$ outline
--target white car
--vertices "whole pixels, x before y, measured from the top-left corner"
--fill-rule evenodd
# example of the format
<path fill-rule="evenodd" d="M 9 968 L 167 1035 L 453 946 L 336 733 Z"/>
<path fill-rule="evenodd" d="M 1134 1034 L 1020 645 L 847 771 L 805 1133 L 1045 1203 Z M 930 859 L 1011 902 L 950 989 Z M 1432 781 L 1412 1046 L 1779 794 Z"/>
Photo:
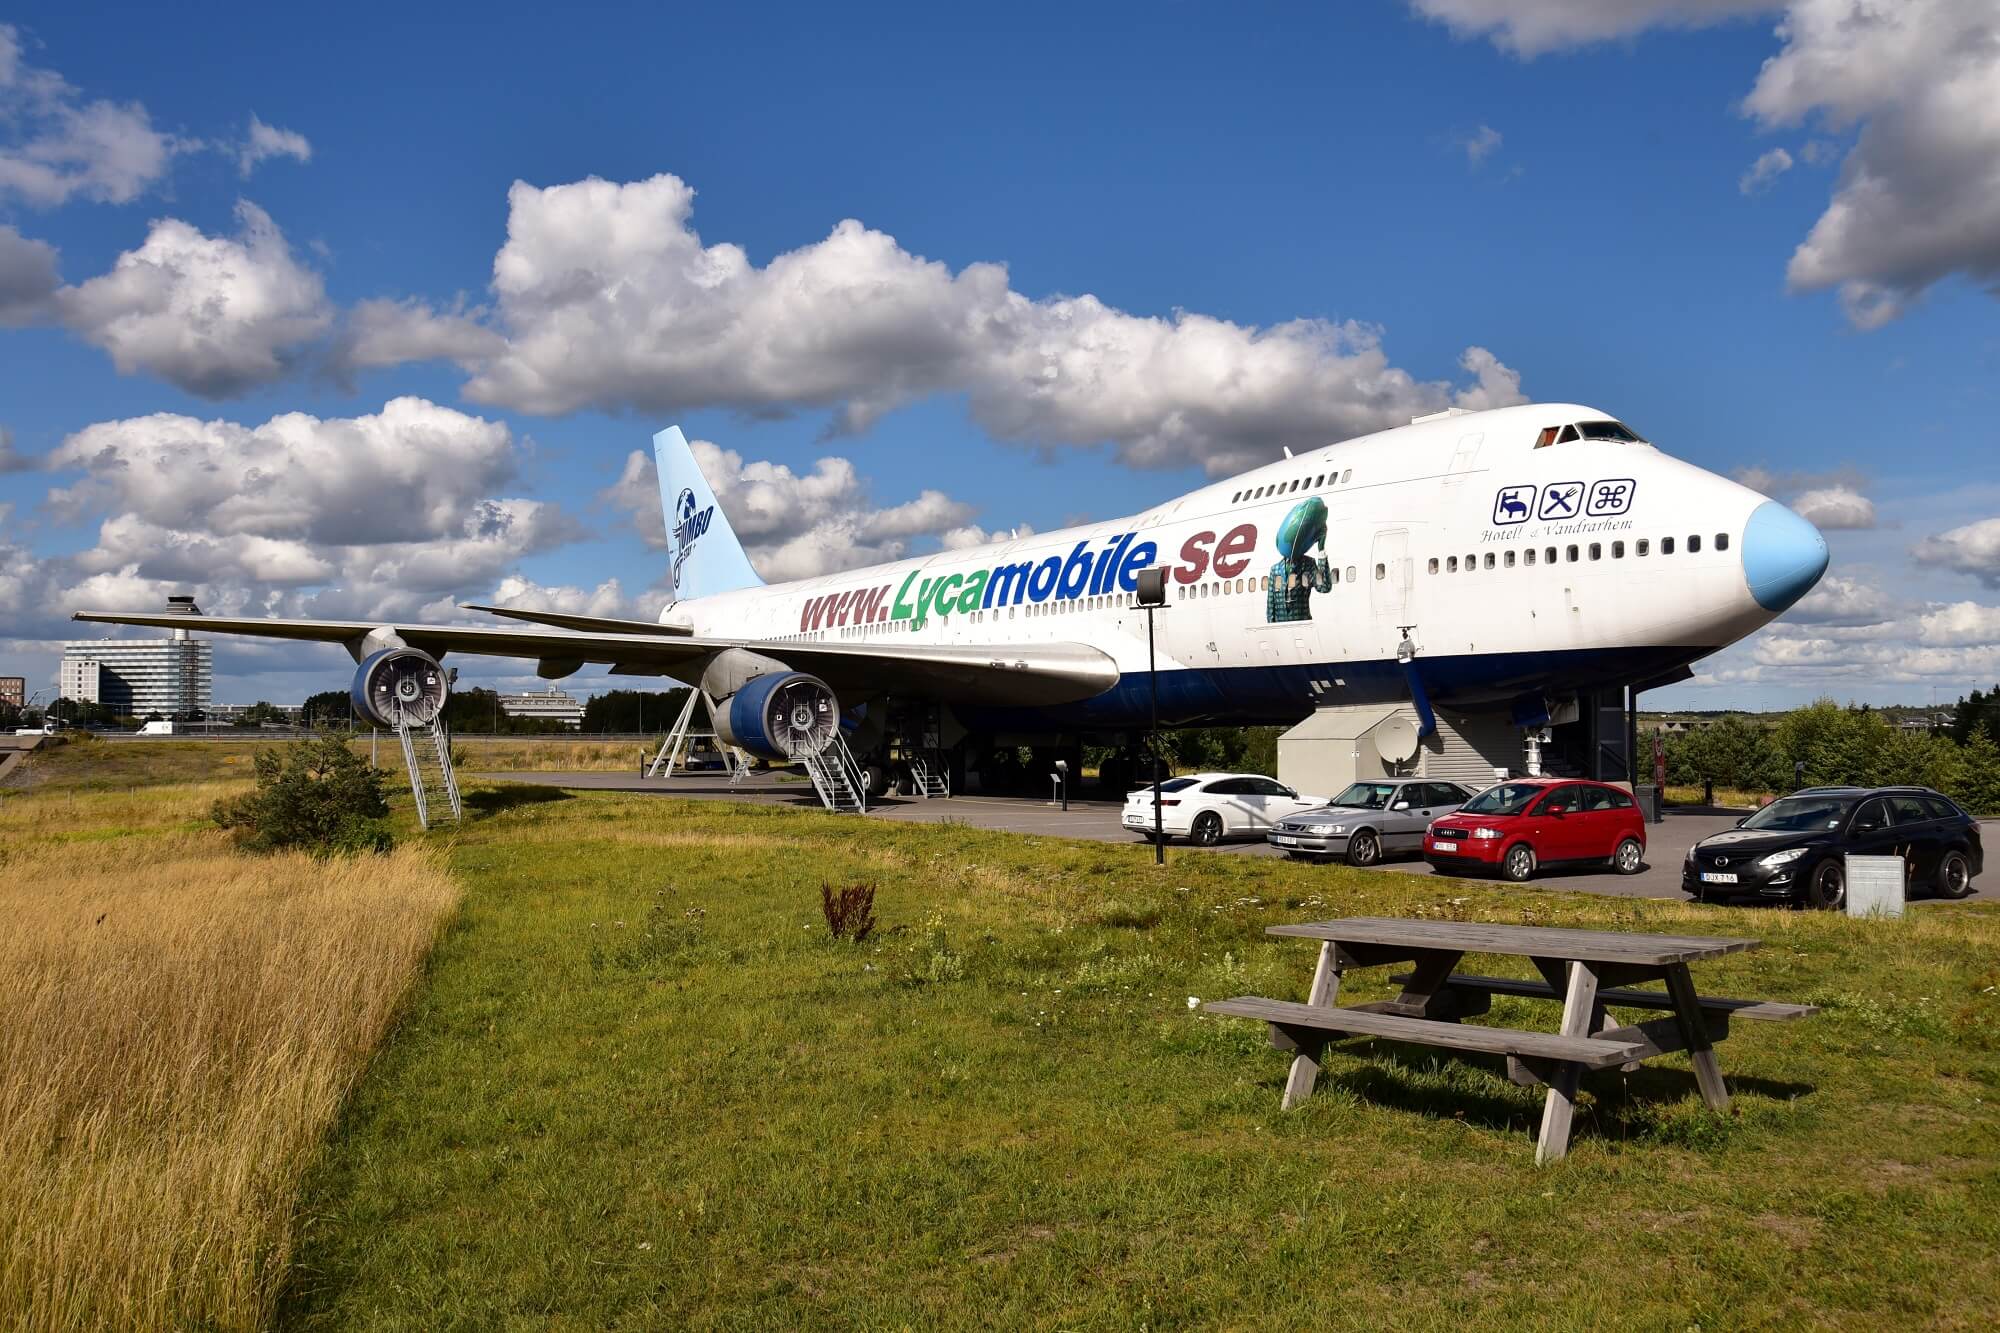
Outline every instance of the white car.
<path fill-rule="evenodd" d="M 1261 836 L 1271 825 L 1293 813 L 1325 805 L 1324 798 L 1302 794 L 1270 778 L 1255 774 L 1206 773 L 1170 778 L 1160 784 L 1160 822 L 1167 838 L 1182 837 L 1200 846 L 1212 846 L 1228 837 Z M 1129 793 L 1121 816 L 1125 829 L 1150 839 L 1154 829 L 1153 789 L 1149 786 Z"/>

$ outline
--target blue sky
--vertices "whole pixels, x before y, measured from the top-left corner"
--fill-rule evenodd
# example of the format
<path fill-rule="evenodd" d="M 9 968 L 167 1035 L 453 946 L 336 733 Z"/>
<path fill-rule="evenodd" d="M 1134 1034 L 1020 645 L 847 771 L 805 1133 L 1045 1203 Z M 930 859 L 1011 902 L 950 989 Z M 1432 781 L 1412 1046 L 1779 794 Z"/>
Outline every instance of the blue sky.
<path fill-rule="evenodd" d="M 2000 478 L 1993 473 L 2000 198 L 1975 176 L 1952 198 L 1908 163 L 2000 159 L 2000 131 L 1871 89 L 1937 44 L 1975 52 L 1995 21 L 1977 2 L 1915 0 L 1906 32 L 1843 50 L 1842 0 L 1708 4 L 1639 0 L 1578 20 L 1566 0 L 1421 0 L 1406 4 L 952 8 L 601 9 L 556 20 L 545 7 L 346 7 L 337 18 L 267 7 L 2 12 L 15 57 L 0 61 L 0 325 L 0 555 L 0 667 L 48 684 L 74 597 L 156 598 L 195 579 L 211 609 L 403 615 L 497 595 L 642 613 L 660 570 L 627 456 L 668 420 L 734 454 L 723 503 L 759 494 L 783 511 L 746 535 L 767 568 L 804 573 L 1025 525 L 1129 511 L 1221 471 L 1478 391 L 1601 404 L 1681 456 L 1826 507 L 1838 581 L 1789 620 L 1651 703 L 1769 707 L 1826 693 L 1881 702 L 1950 697 L 2000 676 Z M 296 698 L 345 677 L 337 653 L 219 643 L 219 699 Z M 701 249 L 741 248 L 736 296 L 716 304 L 667 270 Z M 420 495 L 390 477 L 371 525 L 365 477 L 419 455 L 463 478 Z M 1047 358 L 1112 386 L 1020 409 Z M 1845 235 L 1814 231 L 1863 179 L 1891 193 Z M 627 241 L 571 251 L 574 218 L 625 216 Z M 331 496 L 304 474 L 311 458 L 353 459 L 357 475 Z M 403 396 L 428 405 L 354 437 L 327 424 L 377 416 Z M 1943 81 L 2000 95 L 2000 55 Z M 494 285 L 512 219 L 527 284 Z M 301 470 L 248 506 L 244 475 Z M 266 424 L 291 412 L 315 418 L 316 444 Z M 1281 387 L 1243 402 L 1229 385 L 1270 371 Z M 1746 185 L 1754 162 L 1778 149 L 1789 167 Z M 765 271 L 788 254 L 809 299 Z M 275 151 L 246 163 L 253 114 Z M 399 548 L 378 529 L 406 511 L 413 529 Z M 845 218 L 876 248 L 828 241 Z M 172 468 L 171 496 L 142 482 L 149 466 Z M 649 301 L 675 319 L 615 323 Z M 685 242 L 660 265 L 648 234 Z M 1482 381 L 1467 348 L 1498 359 Z"/>

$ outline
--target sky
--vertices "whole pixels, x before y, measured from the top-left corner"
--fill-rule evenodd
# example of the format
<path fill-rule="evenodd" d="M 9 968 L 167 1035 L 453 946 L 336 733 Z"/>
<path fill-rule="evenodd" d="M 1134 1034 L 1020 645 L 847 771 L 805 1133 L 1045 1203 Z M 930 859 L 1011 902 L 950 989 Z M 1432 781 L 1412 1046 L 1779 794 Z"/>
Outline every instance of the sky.
<path fill-rule="evenodd" d="M 1381 0 L 1369 3 L 794 7 L 435 5 L 165 9 L 0 6 L 0 671 L 51 688 L 72 609 L 150 609 L 182 591 L 217 613 L 447 619 L 472 600 L 651 617 L 662 603 L 663 535 L 647 440 L 680 423 L 765 577 L 796 577 L 1138 509 L 1215 477 L 1447 406 L 1581 400 L 1631 422 L 1662 448 L 1787 500 L 1828 532 L 1834 564 L 1805 602 L 1646 706 L 1778 708 L 1817 698 L 1926 704 L 2000 681 L 2000 305 L 2000 14 L 1989 0 Z M 297 701 L 351 674 L 338 649 L 217 639 L 217 701 Z M 466 660 L 467 682 L 527 685 L 522 665 Z M 571 689 L 629 685 L 589 669 Z"/>

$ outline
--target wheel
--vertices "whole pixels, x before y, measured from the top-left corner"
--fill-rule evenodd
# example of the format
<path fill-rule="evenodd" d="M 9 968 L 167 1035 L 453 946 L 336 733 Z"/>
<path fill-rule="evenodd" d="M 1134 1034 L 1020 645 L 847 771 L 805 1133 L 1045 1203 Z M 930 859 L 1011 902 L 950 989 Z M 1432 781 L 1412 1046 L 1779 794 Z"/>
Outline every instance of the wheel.
<path fill-rule="evenodd" d="M 867 798 L 871 801 L 880 800 L 888 794 L 891 779 L 888 769 L 882 765 L 872 763 L 864 766 L 863 773 Z"/>
<path fill-rule="evenodd" d="M 1222 839 L 1224 828 L 1221 817 L 1212 812 L 1204 812 L 1195 819 L 1191 827 L 1190 841 L 1197 846 L 1210 847 L 1217 845 Z"/>
<path fill-rule="evenodd" d="M 1531 878 L 1535 870 L 1535 857 L 1532 849 L 1527 844 L 1517 844 L 1508 849 L 1503 858 L 1501 868 L 1503 876 L 1512 882 L 1525 882 Z"/>
<path fill-rule="evenodd" d="M 1360 830 L 1350 837 L 1345 858 L 1348 865 L 1359 867 L 1371 866 L 1381 859 L 1381 846 L 1376 834 L 1368 830 Z"/>
<path fill-rule="evenodd" d="M 1972 893 L 1972 880 L 1969 861 L 1963 852 L 1951 851 L 1941 861 L 1936 874 L 1935 889 L 1940 896 L 1951 899 L 1961 899 Z"/>
<path fill-rule="evenodd" d="M 1619 844 L 1612 858 L 1612 866 L 1616 872 L 1622 875 L 1632 875 L 1640 872 L 1644 865 L 1644 852 L 1637 839 L 1627 838 Z"/>
<path fill-rule="evenodd" d="M 1844 863 L 1836 859 L 1828 859 L 1814 869 L 1807 883 L 1806 898 L 1810 906 L 1826 910 L 1839 910 L 1844 907 L 1845 895 Z"/>

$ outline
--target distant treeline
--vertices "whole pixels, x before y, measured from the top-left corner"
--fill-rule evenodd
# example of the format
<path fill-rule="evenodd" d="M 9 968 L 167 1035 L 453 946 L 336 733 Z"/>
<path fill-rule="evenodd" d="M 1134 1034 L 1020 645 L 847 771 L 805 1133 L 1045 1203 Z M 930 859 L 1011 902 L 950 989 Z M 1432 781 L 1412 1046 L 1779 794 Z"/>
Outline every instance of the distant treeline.
<path fill-rule="evenodd" d="M 685 688 L 666 691 L 612 690 L 585 700 L 581 733 L 661 733 L 670 728 L 685 700 Z M 505 735 L 578 734 L 577 730 L 549 718 L 511 717 L 500 708 L 498 692 L 480 686 L 454 690 L 446 705 L 446 720 L 454 734 L 496 734 Z M 344 727 L 354 725 L 349 697 L 344 691 L 327 691 L 308 698 L 303 712 L 310 725 Z"/>
<path fill-rule="evenodd" d="M 1920 785 L 1942 791 L 1976 814 L 2000 813 L 2000 743 L 1996 743 L 1990 699 L 2000 699 L 2000 687 L 1989 697 L 1976 692 L 1960 706 L 1957 733 L 1903 729 L 1872 709 L 1844 707 L 1826 698 L 1762 724 L 1728 716 L 1708 727 L 1665 737 L 1668 784 L 1686 786 L 1712 782 L 1717 788 L 1778 793 L 1812 785 Z"/>

